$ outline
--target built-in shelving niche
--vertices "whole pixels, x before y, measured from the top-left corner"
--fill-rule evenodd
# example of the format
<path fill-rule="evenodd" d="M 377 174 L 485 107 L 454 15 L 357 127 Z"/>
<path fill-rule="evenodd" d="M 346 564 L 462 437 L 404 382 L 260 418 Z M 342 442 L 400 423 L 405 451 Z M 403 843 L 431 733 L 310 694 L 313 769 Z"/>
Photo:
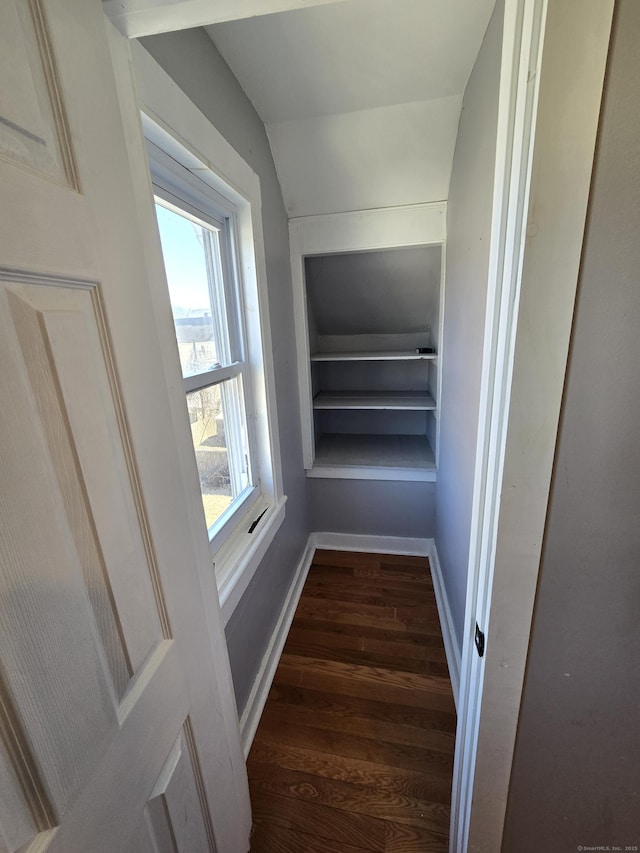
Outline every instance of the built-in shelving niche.
<path fill-rule="evenodd" d="M 304 258 L 304 270 L 314 450 L 314 461 L 308 475 L 417 480 L 434 480 L 437 463 L 439 382 L 440 368 L 438 353 L 442 286 L 442 246 L 432 245 L 375 251 L 317 255 Z M 434 352 L 418 353 L 420 348 L 431 348 Z"/>

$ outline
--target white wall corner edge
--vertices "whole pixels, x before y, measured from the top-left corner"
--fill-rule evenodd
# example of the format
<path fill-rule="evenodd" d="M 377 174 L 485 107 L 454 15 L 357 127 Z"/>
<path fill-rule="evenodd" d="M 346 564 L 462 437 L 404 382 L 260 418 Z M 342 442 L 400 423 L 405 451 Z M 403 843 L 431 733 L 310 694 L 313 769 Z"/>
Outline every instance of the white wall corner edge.
<path fill-rule="evenodd" d="M 316 547 L 311 533 L 296 569 L 281 611 L 264 654 L 251 691 L 240 719 L 241 738 L 245 757 L 247 759 L 267 699 L 286 640 L 313 558 Z"/>
<path fill-rule="evenodd" d="M 436 547 L 435 540 L 430 539 L 429 559 L 433 584 L 449 672 L 455 705 L 457 711 L 459 698 L 461 663 L 461 649 L 456 635 L 451 612 Z"/>

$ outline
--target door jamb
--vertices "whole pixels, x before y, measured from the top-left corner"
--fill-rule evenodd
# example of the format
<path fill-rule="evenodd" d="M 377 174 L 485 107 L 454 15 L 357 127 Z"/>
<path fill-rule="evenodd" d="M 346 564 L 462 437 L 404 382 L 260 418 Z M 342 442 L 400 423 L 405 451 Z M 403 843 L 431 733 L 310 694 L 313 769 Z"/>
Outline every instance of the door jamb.
<path fill-rule="evenodd" d="M 569 0 L 506 0 L 499 108 L 489 282 L 463 648 L 450 839 L 451 853 L 500 848 L 542 542 L 584 231 L 614 0 Z M 541 354 L 532 331 L 524 328 L 537 311 L 539 324 L 548 312 L 548 354 L 533 370 L 529 362 Z M 476 620 L 487 635 L 492 602 L 494 606 L 495 637 L 488 637 L 487 654 L 479 659 L 473 642 Z M 543 402 L 542 413 L 527 422 L 520 410 L 525 395 Z M 549 69 L 537 116 L 543 45 L 545 68 Z M 567 31 L 576 37 L 574 55 L 565 56 Z M 572 133 L 574 145 L 562 145 L 562 132 Z M 522 284 L 523 327 L 518 328 Z M 501 493 L 509 487 L 510 502 L 501 503 Z M 533 141 L 539 117 L 540 140 Z M 482 791 L 473 788 L 478 772 Z M 516 576 L 518 582 L 507 586 L 504 580 Z"/>
<path fill-rule="evenodd" d="M 476 619 L 486 636 L 489 624 L 494 562 L 505 451 L 527 213 L 547 0 L 505 0 L 502 53 L 487 302 L 472 515 L 457 729 L 451 812 L 450 853 L 465 853 L 468 843 L 484 674 L 484 659 L 479 658 L 473 641 Z"/>

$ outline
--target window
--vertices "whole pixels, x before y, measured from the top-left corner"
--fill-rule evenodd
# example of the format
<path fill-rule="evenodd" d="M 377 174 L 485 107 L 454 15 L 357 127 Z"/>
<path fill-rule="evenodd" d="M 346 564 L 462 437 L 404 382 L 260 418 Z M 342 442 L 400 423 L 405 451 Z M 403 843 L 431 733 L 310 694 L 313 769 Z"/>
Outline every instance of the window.
<path fill-rule="evenodd" d="M 261 220 L 259 179 L 209 123 L 195 133 L 207 155 L 200 160 L 142 113 L 161 244 L 172 312 L 185 401 L 223 618 L 227 622 L 284 519 L 286 498 L 283 494 Z M 181 101 L 180 117 L 190 114 L 192 104 Z M 175 89 L 163 101 L 163 108 L 170 108 Z M 214 171 L 216 162 L 233 187 Z M 177 394 L 174 381 L 168 384 L 169 393 Z"/>
<path fill-rule="evenodd" d="M 236 505 L 251 496 L 255 480 L 247 418 L 247 385 L 241 297 L 235 259 L 235 237 L 232 217 L 210 205 L 206 211 L 197 210 L 183 199 L 176 203 L 175 195 L 156 185 L 156 212 L 165 266 L 205 516 L 210 537 L 214 537 Z"/>

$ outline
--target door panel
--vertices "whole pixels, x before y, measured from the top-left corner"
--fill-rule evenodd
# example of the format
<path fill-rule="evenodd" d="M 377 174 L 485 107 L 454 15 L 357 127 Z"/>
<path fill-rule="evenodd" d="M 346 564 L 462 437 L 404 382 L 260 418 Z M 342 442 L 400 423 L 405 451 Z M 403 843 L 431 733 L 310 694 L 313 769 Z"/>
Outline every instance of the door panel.
<path fill-rule="evenodd" d="M 211 829 L 203 812 L 191 755 L 184 730 L 172 747 L 145 809 L 145 815 L 151 838 L 158 853 L 188 853 L 193 850 L 205 850 L 210 843 L 209 836 Z"/>
<path fill-rule="evenodd" d="M 157 329 L 153 319 L 141 221 L 133 190 L 125 133 L 99 0 L 10 0 L 0 3 L 0 398 L 0 852 L 117 853 L 124 851 L 241 853 L 247 849 L 251 812 L 218 600 L 203 601 L 201 574 L 210 570 L 205 527 L 189 519 Z M 140 133 L 137 115 L 131 115 L 126 134 Z"/>
<path fill-rule="evenodd" d="M 69 851 L 90 851 L 94 853 L 115 853 L 128 847 L 165 760 L 188 712 L 187 693 L 181 673 L 181 663 L 175 642 L 166 641 L 144 668 L 143 677 L 137 685 L 135 700 L 127 703 L 126 714 L 101 763 L 99 772 L 92 775 L 65 814 L 60 816 L 59 825 L 47 851 L 51 853 L 65 853 Z"/>
<path fill-rule="evenodd" d="M 76 188 L 77 180 L 63 104 L 61 100 L 57 70 L 40 0 L 4 0 L 2 27 L 0 31 L 0 77 L 4 84 L 0 94 L 0 154 L 26 166 Z"/>
<path fill-rule="evenodd" d="M 65 508 L 69 532 L 73 540 L 117 697 L 122 697 L 133 674 L 158 642 L 165 638 L 154 599 L 155 595 L 138 520 L 143 511 L 135 506 L 129 476 L 132 466 L 125 458 L 126 434 L 121 434 L 122 415 L 117 414 L 118 387 L 114 376 L 107 377 L 107 365 L 112 362 L 110 350 L 102 351 L 101 341 L 109 341 L 106 329 L 99 330 L 100 314 L 96 287 L 25 284 L 4 285 L 9 312 L 26 370 L 24 394 L 34 398 L 39 424 L 23 424 L 24 429 L 41 426 Z"/>
<path fill-rule="evenodd" d="M 4 530 L 0 544 L 2 632 L 0 649 L 4 673 L 3 685 L 29 742 L 39 773 L 44 778 L 53 808 L 59 814 L 83 782 L 85 775 L 106 749 L 109 740 L 118 728 L 111 677 L 103 662 L 104 656 L 57 472 L 56 462 L 62 466 L 68 461 L 50 453 L 35 397 L 27 380 L 15 327 L 11 325 L 6 289 L 2 296 L 2 323 L 0 334 L 0 399 L 6 402 L 0 422 L 0 512 Z"/>

